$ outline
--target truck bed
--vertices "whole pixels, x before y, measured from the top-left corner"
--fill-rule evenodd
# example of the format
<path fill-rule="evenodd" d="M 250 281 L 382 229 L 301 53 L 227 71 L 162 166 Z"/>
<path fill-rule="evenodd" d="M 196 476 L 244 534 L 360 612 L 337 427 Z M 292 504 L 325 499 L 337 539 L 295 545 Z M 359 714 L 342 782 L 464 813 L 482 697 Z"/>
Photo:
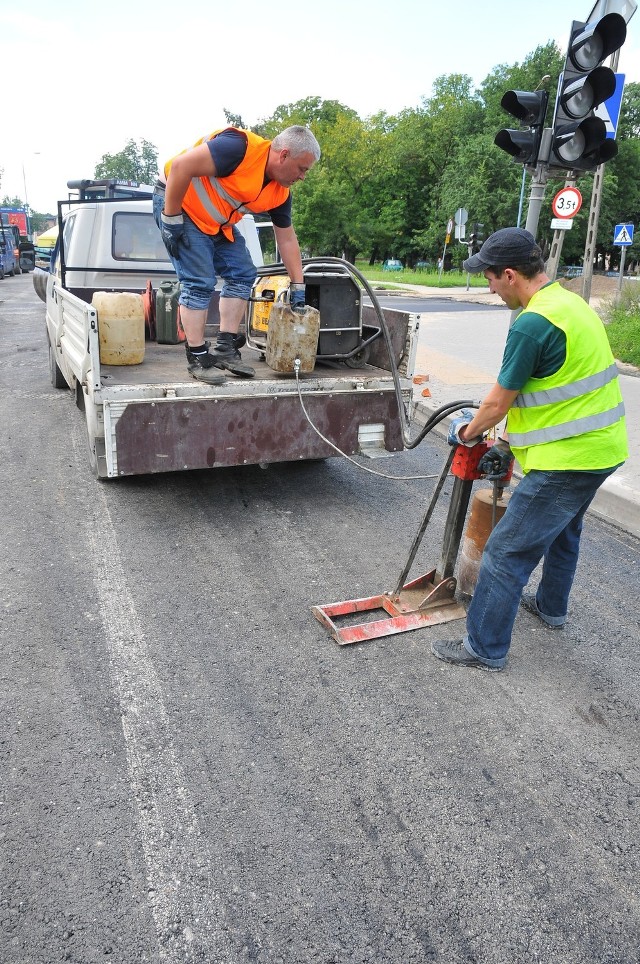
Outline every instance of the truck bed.
<path fill-rule="evenodd" d="M 187 362 L 184 344 L 167 345 L 146 341 L 144 360 L 140 365 L 117 366 L 101 364 L 101 375 L 105 389 L 109 386 L 158 385 L 180 382 L 192 383 L 196 381 L 187 371 Z M 349 367 L 342 363 L 317 362 L 313 372 L 299 375 L 301 382 L 316 379 L 336 381 L 345 377 L 349 380 L 365 377 L 389 378 L 389 371 L 372 365 Z M 242 350 L 242 361 L 255 369 L 257 375 L 250 381 L 274 381 L 282 391 L 288 382 L 295 386 L 295 375 L 275 372 L 266 363 L 262 354 L 245 346 Z M 250 380 L 228 375 L 228 382 L 241 382 Z M 219 386 L 205 386 L 217 389 Z"/>
<path fill-rule="evenodd" d="M 242 350 L 243 362 L 252 366 L 257 371 L 254 379 L 244 379 L 229 375 L 224 386 L 210 386 L 196 380 L 188 373 L 184 344 L 168 345 L 146 340 L 144 360 L 141 365 L 121 366 L 100 365 L 103 389 L 118 386 L 160 385 L 182 383 L 193 386 L 197 385 L 209 391 L 219 391 L 233 385 L 263 382 L 268 383 L 277 391 L 297 391 L 295 375 L 275 372 L 267 365 L 262 353 L 246 345 Z M 318 361 L 312 373 L 300 374 L 300 381 L 308 383 L 319 382 L 325 387 L 342 380 L 355 385 L 365 379 L 369 382 L 378 379 L 384 381 L 386 389 L 390 388 L 390 366 L 386 344 L 381 336 L 370 347 L 369 364 L 352 367 L 342 362 Z M 413 358 L 405 345 L 413 329 L 410 324 L 411 314 L 400 310 L 385 309 L 384 313 L 389 329 L 398 367 L 402 375 L 412 374 Z M 376 320 L 372 307 L 364 306 L 363 320 L 373 325 Z M 216 326 L 207 325 L 206 338 L 215 343 Z"/>

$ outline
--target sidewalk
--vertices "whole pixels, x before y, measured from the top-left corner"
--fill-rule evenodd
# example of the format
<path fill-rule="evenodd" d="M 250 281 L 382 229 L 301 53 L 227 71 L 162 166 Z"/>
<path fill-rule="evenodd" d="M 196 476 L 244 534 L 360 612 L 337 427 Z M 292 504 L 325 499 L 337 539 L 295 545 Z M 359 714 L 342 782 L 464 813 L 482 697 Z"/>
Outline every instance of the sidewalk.
<path fill-rule="evenodd" d="M 498 297 L 487 291 L 461 288 L 445 289 L 404 285 L 412 293 L 467 302 L 483 306 L 477 311 L 424 313 L 421 318 L 415 374 L 429 375 L 428 382 L 415 387 L 414 398 L 419 419 L 425 419 L 443 404 L 463 399 L 481 400 L 494 383 L 499 369 L 511 314 Z M 637 369 L 620 364 L 620 382 L 626 410 L 626 421 L 629 440 L 629 457 L 626 463 L 602 486 L 589 511 L 640 538 L 640 373 Z M 426 387 L 431 397 L 423 397 L 422 393 Z M 591 305 L 597 309 L 597 299 L 591 299 Z M 443 422 L 440 429 L 444 433 L 447 424 Z"/>

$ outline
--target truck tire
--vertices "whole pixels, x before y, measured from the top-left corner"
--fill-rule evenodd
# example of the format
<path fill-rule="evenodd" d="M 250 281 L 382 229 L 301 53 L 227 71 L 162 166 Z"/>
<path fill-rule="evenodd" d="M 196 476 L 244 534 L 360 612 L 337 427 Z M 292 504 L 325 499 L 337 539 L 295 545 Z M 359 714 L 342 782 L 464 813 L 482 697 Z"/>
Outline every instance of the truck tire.
<path fill-rule="evenodd" d="M 49 364 L 50 380 L 53 387 L 57 389 L 68 388 L 68 386 L 63 374 L 58 365 L 55 358 L 55 353 L 49 340 L 48 344 L 49 354 Z"/>
<path fill-rule="evenodd" d="M 348 367 L 355 368 L 364 367 L 368 362 L 370 354 L 370 346 L 367 345 L 360 351 L 356 354 L 344 360 Z"/>
<path fill-rule="evenodd" d="M 46 293 L 48 273 L 40 270 L 34 270 L 33 277 L 33 283 L 36 293 L 42 302 L 46 303 Z"/>

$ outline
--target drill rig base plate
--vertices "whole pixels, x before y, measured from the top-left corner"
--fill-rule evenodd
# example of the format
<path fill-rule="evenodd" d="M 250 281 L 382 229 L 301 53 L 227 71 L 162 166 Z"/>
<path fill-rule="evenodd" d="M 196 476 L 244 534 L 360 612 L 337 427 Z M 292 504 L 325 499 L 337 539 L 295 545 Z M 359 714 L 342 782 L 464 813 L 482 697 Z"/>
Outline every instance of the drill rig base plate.
<path fill-rule="evenodd" d="M 452 578 L 437 581 L 437 574 L 434 570 L 404 585 L 399 594 L 385 593 L 371 597 L 312 607 L 313 614 L 329 631 L 332 637 L 339 646 L 363 642 L 420 628 L 466 618 L 465 608 L 454 599 L 456 581 Z M 346 617 L 361 612 L 369 612 L 382 609 L 389 617 L 340 627 L 333 620 L 339 617 Z"/>

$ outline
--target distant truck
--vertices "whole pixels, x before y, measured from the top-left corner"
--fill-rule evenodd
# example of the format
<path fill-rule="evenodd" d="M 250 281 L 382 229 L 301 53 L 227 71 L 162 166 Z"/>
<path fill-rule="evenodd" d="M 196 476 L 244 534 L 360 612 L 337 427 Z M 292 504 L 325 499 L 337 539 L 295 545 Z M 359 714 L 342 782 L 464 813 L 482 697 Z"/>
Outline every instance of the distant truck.
<path fill-rule="evenodd" d="M 15 225 L 0 223 L 0 278 L 4 278 L 5 275 L 17 275 L 21 273 L 19 245 L 20 241 L 19 229 Z"/>
<path fill-rule="evenodd" d="M 127 197 L 91 197 L 92 182 L 81 182 L 78 199 L 58 203 L 60 238 L 46 280 L 46 325 L 51 383 L 57 388 L 70 389 L 86 420 L 89 462 L 97 479 L 108 479 L 140 474 L 326 458 L 337 455 L 330 442 L 347 454 L 392 452 L 404 449 L 398 391 L 409 401 L 419 315 L 396 310 L 386 314 L 399 377 L 393 378 L 386 345 L 374 324 L 361 323 L 369 345 L 366 354 L 354 347 L 344 362 L 339 357 L 300 376 L 299 389 L 294 375 L 275 373 L 266 363 L 264 352 L 245 350 L 243 356 L 256 370 L 255 379 L 228 378 L 218 387 L 193 379 L 187 371 L 184 345 L 157 343 L 147 330 L 143 362 L 136 365 L 105 365 L 100 356 L 101 312 L 91 304 L 96 292 L 132 292 L 140 295 L 176 279 L 152 214 L 152 196 L 139 189 Z M 335 265 L 305 264 L 308 296 L 317 300 L 329 345 L 339 343 L 346 322 L 345 308 L 361 317 L 361 290 Z M 246 216 L 239 224 L 259 271 L 264 269 L 254 218 Z M 210 309 L 206 336 L 215 338 L 218 320 L 215 294 Z M 257 278 L 254 297 L 261 308 L 266 297 Z"/>

